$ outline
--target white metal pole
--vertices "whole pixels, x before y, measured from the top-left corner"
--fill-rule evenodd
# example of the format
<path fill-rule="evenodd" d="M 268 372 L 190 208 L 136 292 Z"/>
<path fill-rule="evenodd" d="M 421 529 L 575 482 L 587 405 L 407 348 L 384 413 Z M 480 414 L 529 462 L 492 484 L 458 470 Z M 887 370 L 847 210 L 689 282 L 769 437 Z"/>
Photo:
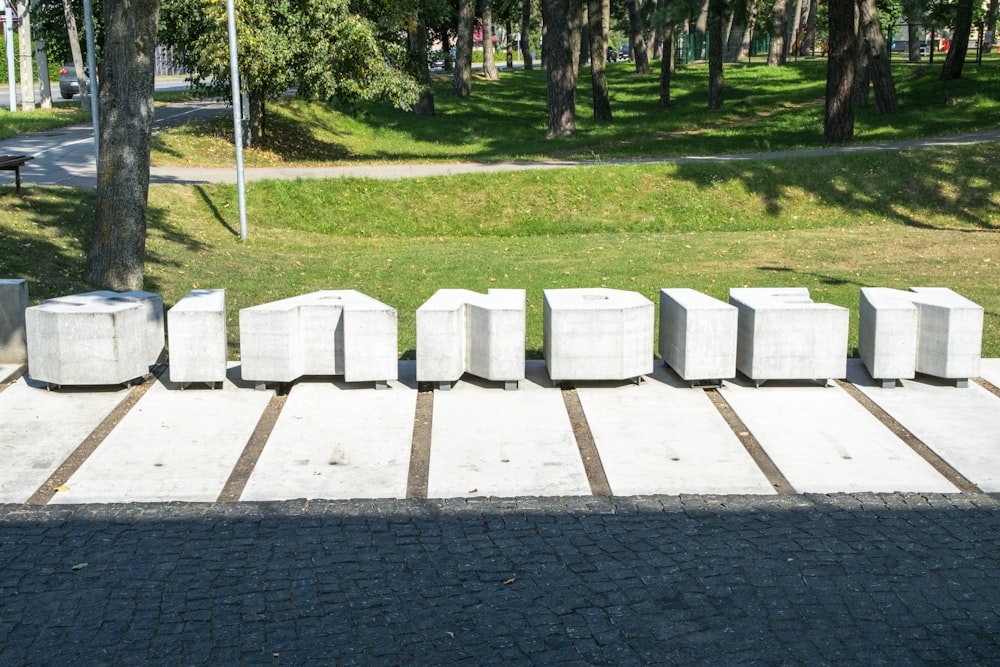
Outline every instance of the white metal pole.
<path fill-rule="evenodd" d="M 99 85 L 94 42 L 94 30 L 91 0 L 83 0 L 84 9 L 88 64 L 92 122 L 94 130 L 94 147 L 95 163 L 99 164 L 99 144 L 98 89 Z M 79 81 L 80 73 L 77 73 Z"/>
<path fill-rule="evenodd" d="M 11 112 L 16 112 L 17 108 L 16 97 L 15 62 L 14 55 L 13 32 L 13 13 L 11 5 L 6 0 L 2 0 L 4 3 L 4 33 L 5 39 L 9 89 L 9 107 Z"/>
<path fill-rule="evenodd" d="M 244 175 L 243 154 L 243 133 L 242 112 L 237 47 L 237 39 L 235 19 L 234 0 L 226 0 L 227 6 L 228 28 L 233 114 L 234 134 L 236 154 L 238 202 L 241 241 L 246 241 L 247 235 L 246 205 Z"/>

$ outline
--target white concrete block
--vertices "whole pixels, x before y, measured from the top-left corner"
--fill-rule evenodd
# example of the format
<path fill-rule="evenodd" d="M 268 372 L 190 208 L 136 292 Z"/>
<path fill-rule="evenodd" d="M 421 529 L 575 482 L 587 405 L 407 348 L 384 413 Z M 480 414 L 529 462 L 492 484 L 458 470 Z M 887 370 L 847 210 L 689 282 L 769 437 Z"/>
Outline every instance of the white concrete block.
<path fill-rule="evenodd" d="M 738 318 L 738 308 L 690 288 L 660 289 L 660 315 L 659 352 L 664 361 L 684 380 L 691 382 L 732 378 L 736 373 Z"/>
<path fill-rule="evenodd" d="M 888 386 L 894 385 L 896 379 L 914 378 L 917 343 L 917 310 L 908 293 L 895 288 L 861 288 L 859 314 L 859 336 L 858 343 L 859 355 L 872 376 Z"/>
<path fill-rule="evenodd" d="M 225 289 L 198 289 L 190 292 L 173 306 L 167 313 L 169 340 L 169 377 L 172 382 L 183 384 L 193 382 L 222 383 L 226 379 L 227 353 Z"/>
<path fill-rule="evenodd" d="M 913 301 L 918 311 L 918 323 L 916 368 L 917 372 L 947 379 L 963 380 L 979 376 L 982 345 L 984 310 L 981 306 L 947 288 L 910 287 L 910 292 L 914 293 Z"/>
<path fill-rule="evenodd" d="M 652 351 L 654 307 L 652 302 L 635 292 L 602 288 L 544 289 L 544 355 L 550 379 L 555 382 L 567 380 L 617 380 L 635 378 L 653 371 Z"/>
<path fill-rule="evenodd" d="M 807 288 L 731 288 L 729 302 L 738 308 L 737 369 L 758 384 L 767 380 L 790 379 L 818 379 L 843 378 L 846 374 L 846 363 L 849 316 L 848 309 L 830 304 L 812 302 Z"/>
<path fill-rule="evenodd" d="M 141 291 L 125 292 L 98 291 L 47 300 L 26 310 L 26 323 L 29 358 L 29 373 L 33 379 L 57 385 L 95 385 L 124 383 L 146 374 L 150 366 L 160 361 L 164 348 L 164 335 L 162 299 L 159 295 Z"/>
<path fill-rule="evenodd" d="M 23 279 L 0 279 L 0 364 L 24 364 L 27 360 L 27 348 L 25 318 L 25 311 L 29 304 L 28 295 L 28 282 Z"/>
<path fill-rule="evenodd" d="M 859 339 L 859 353 L 870 374 L 888 387 L 890 380 L 913 378 L 916 372 L 962 382 L 979 375 L 983 322 L 983 308 L 948 288 L 915 288 L 905 291 L 888 288 L 865 288 L 861 289 Z"/>
<path fill-rule="evenodd" d="M 396 379 L 398 374 L 398 355 L 397 316 L 396 310 L 356 290 L 325 290 L 243 309 L 240 313 L 240 338 L 243 379 L 256 382 L 289 382 L 306 375 L 342 375 L 347 382 L 373 381 L 379 383 Z"/>
<path fill-rule="evenodd" d="M 437 292 L 416 311 L 417 336 L 417 381 L 449 383 L 457 381 L 466 372 L 491 381 L 518 382 L 525 378 L 525 291 L 521 289 L 490 289 L 486 295 L 462 289 L 444 289 Z"/>

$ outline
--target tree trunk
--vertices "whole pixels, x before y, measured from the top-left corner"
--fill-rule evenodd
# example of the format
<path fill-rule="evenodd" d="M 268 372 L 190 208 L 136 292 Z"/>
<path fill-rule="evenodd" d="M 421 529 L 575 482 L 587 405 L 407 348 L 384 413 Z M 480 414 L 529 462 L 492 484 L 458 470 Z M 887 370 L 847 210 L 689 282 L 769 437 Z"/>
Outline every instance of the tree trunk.
<path fill-rule="evenodd" d="M 818 9 L 818 0 L 810 0 L 806 25 L 802 48 L 800 55 L 807 56 L 813 51 L 815 44 L 816 20 Z"/>
<path fill-rule="evenodd" d="M 266 132 L 266 95 L 263 89 L 248 86 L 247 95 L 247 121 L 243 139 L 245 147 L 250 147 L 263 140 Z"/>
<path fill-rule="evenodd" d="M 775 0 L 772 17 L 771 32 L 771 40 L 767 62 L 768 66 L 779 66 L 785 64 L 787 51 L 786 41 L 789 19 L 789 10 L 790 0 Z"/>
<path fill-rule="evenodd" d="M 868 72 L 872 82 L 875 95 L 876 110 L 883 113 L 898 113 L 898 101 L 890 65 L 888 49 L 883 34 L 874 0 L 858 0 L 859 12 L 859 41 L 868 61 Z"/>
<path fill-rule="evenodd" d="M 853 95 L 856 59 L 855 4 L 854 0 L 829 0 L 829 33 L 828 64 L 824 126 L 824 143 L 845 143 L 853 140 L 854 118 Z"/>
<path fill-rule="evenodd" d="M 414 107 L 414 114 L 419 117 L 433 117 L 435 113 L 434 96 L 431 86 L 431 80 L 428 62 L 427 30 L 419 9 L 411 17 L 407 43 L 409 54 L 410 67 L 416 80 L 421 84 L 421 88 L 418 100 Z"/>
<path fill-rule="evenodd" d="M 633 60 L 636 74 L 647 74 L 651 72 L 646 54 L 645 38 L 643 32 L 643 23 L 641 13 L 641 0 L 628 0 L 630 56 Z"/>
<path fill-rule="evenodd" d="M 102 58 L 99 104 L 102 121 L 101 125 L 93 239 L 88 258 L 87 282 L 117 291 L 139 290 L 143 288 L 150 145 L 153 120 L 154 72 L 159 0 L 122 0 L 104 4 L 105 39 Z"/>
<path fill-rule="evenodd" d="M 609 0 L 588 0 L 588 20 L 590 40 L 590 49 L 593 108 L 594 119 L 604 121 L 612 119 L 612 112 L 609 99 L 606 68 L 607 54 L 607 35 L 609 27 Z"/>
<path fill-rule="evenodd" d="M 646 42 L 647 47 L 646 54 L 648 63 L 661 57 L 662 41 L 662 20 L 657 16 L 659 8 L 659 0 L 649 0 L 649 23 L 648 38 Z"/>
<path fill-rule="evenodd" d="M 745 32 L 742 39 L 739 53 L 737 60 L 745 58 L 749 58 L 753 33 L 757 20 L 757 16 L 760 0 L 751 0 L 748 10 L 748 15 Z"/>
<path fill-rule="evenodd" d="M 452 86 L 454 94 L 459 97 L 469 97 L 471 93 L 471 77 L 473 33 L 474 7 L 473 0 L 459 0 L 459 11 L 456 41 L 456 52 Z"/>
<path fill-rule="evenodd" d="M 543 22 L 546 28 L 544 57 L 547 69 L 547 97 L 548 125 L 547 138 L 571 136 L 575 133 L 576 125 L 575 113 L 578 57 L 583 19 L 583 0 L 542 0 Z"/>
<path fill-rule="evenodd" d="M 27 0 L 20 0 L 17 4 L 19 13 L 18 30 L 19 61 L 20 69 L 19 73 L 22 96 L 22 111 L 34 111 L 35 106 L 34 99 L 34 73 L 32 65 L 33 55 L 33 42 L 31 38 L 30 11 L 31 2 Z"/>
<path fill-rule="evenodd" d="M 800 29 L 803 7 L 802 0 L 795 0 L 790 5 L 793 9 L 790 19 L 790 24 L 787 36 L 790 40 L 789 46 L 786 52 L 790 52 L 794 55 L 798 55 L 800 44 Z"/>
<path fill-rule="evenodd" d="M 908 60 L 912 63 L 919 63 L 922 58 L 920 51 L 920 29 L 917 23 L 908 23 Z"/>
<path fill-rule="evenodd" d="M 483 68 L 483 75 L 488 80 L 497 80 L 499 77 L 498 70 L 495 63 L 495 56 L 492 39 L 492 15 L 491 0 L 482 0 L 482 36 L 484 57 Z"/>
<path fill-rule="evenodd" d="M 523 67 L 524 71 L 531 71 L 533 68 L 533 59 L 529 39 L 531 15 L 531 0 L 522 0 L 522 16 L 520 48 L 522 53 Z"/>
<path fill-rule="evenodd" d="M 971 30 L 973 15 L 973 0 L 958 0 L 956 19 L 953 32 L 951 47 L 948 53 L 940 75 L 940 80 L 955 80 L 961 78 L 965 62 Z"/>
<path fill-rule="evenodd" d="M 80 89 L 81 106 L 85 111 L 91 107 L 89 99 L 90 89 L 84 61 L 80 46 L 78 33 L 74 14 L 69 0 L 62 0 L 66 25 L 72 58 L 77 75 Z"/>
<path fill-rule="evenodd" d="M 723 58 L 725 45 L 723 34 L 729 11 L 727 0 L 710 0 L 707 29 L 708 35 L 709 91 L 708 108 L 712 110 L 721 109 L 723 102 L 724 75 L 723 68 Z"/>
<path fill-rule="evenodd" d="M 661 60 L 659 94 L 660 92 L 659 107 L 666 107 L 670 105 L 671 101 L 671 77 L 673 69 L 672 64 L 674 47 L 673 42 L 674 27 L 669 24 L 663 29 L 663 56 Z"/>
<path fill-rule="evenodd" d="M 986 33 L 983 48 L 984 53 L 991 53 L 996 42 L 996 31 L 998 15 L 998 9 L 1000 9 L 1000 1 L 996 0 L 990 0 L 988 7 L 986 23 Z"/>

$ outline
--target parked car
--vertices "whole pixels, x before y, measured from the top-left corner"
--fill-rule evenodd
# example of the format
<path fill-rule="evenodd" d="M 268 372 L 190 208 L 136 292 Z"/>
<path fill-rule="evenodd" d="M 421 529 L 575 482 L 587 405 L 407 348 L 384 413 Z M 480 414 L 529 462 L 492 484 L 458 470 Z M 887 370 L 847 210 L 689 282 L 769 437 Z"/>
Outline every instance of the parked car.
<path fill-rule="evenodd" d="M 67 99 L 71 99 L 77 94 L 81 92 L 79 79 L 76 72 L 75 65 L 71 62 L 67 62 L 60 68 L 59 77 L 59 87 L 62 98 Z M 87 79 L 84 77 L 84 86 L 87 86 Z"/>

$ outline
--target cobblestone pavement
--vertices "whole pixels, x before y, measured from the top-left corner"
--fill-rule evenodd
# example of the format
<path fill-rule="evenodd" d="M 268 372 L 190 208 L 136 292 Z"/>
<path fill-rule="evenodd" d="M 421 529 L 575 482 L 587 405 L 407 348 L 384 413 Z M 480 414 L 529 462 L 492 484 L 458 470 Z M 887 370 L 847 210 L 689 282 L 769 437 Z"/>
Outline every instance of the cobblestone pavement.
<path fill-rule="evenodd" d="M 50 506 L 0 505 L 0 665 L 271 664 L 603 664 L 830 665 L 995 664 L 1000 657 L 1000 510 L 996 496 L 972 493 L 949 495 L 726 496 L 418 501 L 294 501 L 275 503 Z"/>

